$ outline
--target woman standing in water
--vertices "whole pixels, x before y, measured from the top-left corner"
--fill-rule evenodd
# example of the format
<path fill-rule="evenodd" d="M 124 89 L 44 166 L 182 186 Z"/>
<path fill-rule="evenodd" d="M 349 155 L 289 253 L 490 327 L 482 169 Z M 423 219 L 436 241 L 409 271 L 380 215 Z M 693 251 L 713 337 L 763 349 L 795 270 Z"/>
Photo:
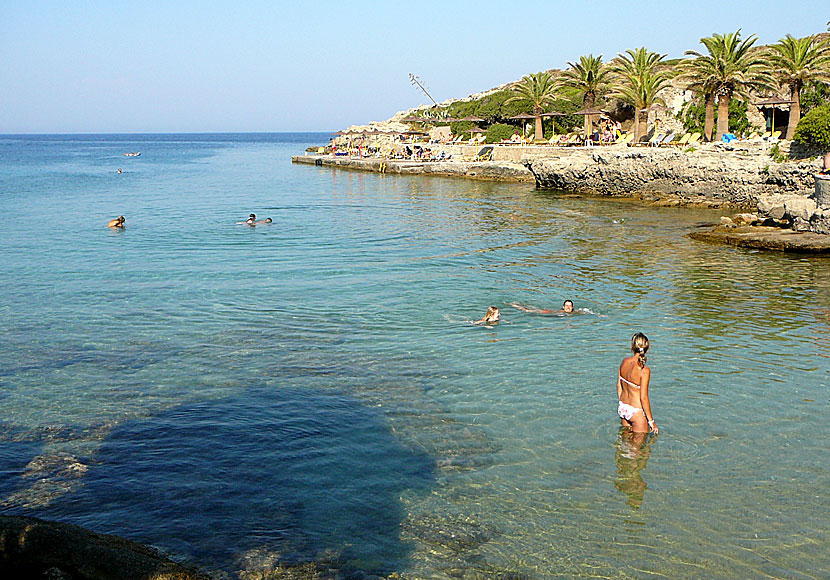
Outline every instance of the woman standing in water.
<path fill-rule="evenodd" d="M 646 365 L 646 354 L 649 348 L 649 339 L 643 334 L 638 332 L 631 338 L 631 345 L 632 355 L 624 359 L 620 364 L 617 385 L 617 390 L 619 402 L 618 411 L 623 426 L 636 433 L 648 433 L 650 428 L 656 435 L 659 431 L 652 412 L 648 395 L 648 389 L 650 377 L 650 369 Z"/>

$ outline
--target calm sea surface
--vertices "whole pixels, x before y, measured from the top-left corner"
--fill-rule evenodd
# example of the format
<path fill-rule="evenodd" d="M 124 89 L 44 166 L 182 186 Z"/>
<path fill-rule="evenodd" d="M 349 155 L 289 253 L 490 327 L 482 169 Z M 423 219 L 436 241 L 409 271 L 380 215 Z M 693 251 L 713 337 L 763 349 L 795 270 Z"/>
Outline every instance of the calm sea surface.
<path fill-rule="evenodd" d="M 699 223 L 717 219 L 719 212 L 648 207 L 624 201 L 568 197 L 522 185 L 345 172 L 290 164 L 290 156 L 328 139 L 322 134 L 237 135 L 0 136 L 0 511 L 59 520 L 138 540 L 231 576 L 273 562 L 334 558 L 346 569 L 385 574 L 395 570 L 414 578 L 830 578 L 830 337 L 830 260 L 705 245 L 684 236 Z M 650 336 L 651 401 L 661 433 L 641 443 L 620 436 L 615 386 L 616 369 L 636 330 Z M 509 303 L 557 309 L 569 297 L 582 312 L 565 318 L 522 313 Z M 502 323 L 494 328 L 472 326 L 490 304 L 502 308 Z M 238 224 L 252 212 L 274 224 L 252 228 Z M 122 213 L 126 229 L 113 232 L 103 224 Z"/>

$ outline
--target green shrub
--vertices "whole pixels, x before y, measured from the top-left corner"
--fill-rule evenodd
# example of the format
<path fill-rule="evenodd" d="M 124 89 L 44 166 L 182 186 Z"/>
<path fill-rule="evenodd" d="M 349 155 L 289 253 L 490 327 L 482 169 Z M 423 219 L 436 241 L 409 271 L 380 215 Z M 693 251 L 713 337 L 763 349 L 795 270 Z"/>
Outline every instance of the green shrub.
<path fill-rule="evenodd" d="M 770 149 L 769 154 L 772 159 L 777 163 L 781 163 L 787 160 L 788 156 L 781 152 L 778 144 L 776 142 Z"/>
<path fill-rule="evenodd" d="M 515 126 L 510 125 L 503 123 L 495 123 L 488 128 L 486 134 L 486 143 L 498 143 L 505 139 L 509 139 L 517 129 Z"/>
<path fill-rule="evenodd" d="M 794 135 L 794 140 L 800 141 L 806 144 L 823 148 L 830 149 L 830 104 L 817 107 L 800 119 Z"/>
<path fill-rule="evenodd" d="M 823 105 L 830 104 L 830 85 L 817 82 L 810 84 L 802 90 L 801 97 L 801 110 L 802 116 L 815 108 Z"/>

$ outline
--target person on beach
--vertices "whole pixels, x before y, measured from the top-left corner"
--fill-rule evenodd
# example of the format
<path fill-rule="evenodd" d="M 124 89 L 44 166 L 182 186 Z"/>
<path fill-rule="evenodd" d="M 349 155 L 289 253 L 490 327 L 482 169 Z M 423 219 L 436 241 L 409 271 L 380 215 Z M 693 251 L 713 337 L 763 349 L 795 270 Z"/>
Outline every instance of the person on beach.
<path fill-rule="evenodd" d="M 820 174 L 830 174 L 830 152 L 828 152 L 825 156 L 823 160 L 823 169 Z"/>
<path fill-rule="evenodd" d="M 574 305 L 572 301 L 568 299 L 563 302 L 562 308 L 557 310 L 547 309 L 541 309 L 523 306 L 517 303 L 511 303 L 512 306 L 524 312 L 548 315 L 560 315 L 573 313 L 574 309 Z"/>
<path fill-rule="evenodd" d="M 498 324 L 500 317 L 500 312 L 498 308 L 494 306 L 489 306 L 483 318 L 473 323 L 477 325 L 482 324 L 489 325 Z"/>
<path fill-rule="evenodd" d="M 620 365 L 617 379 L 618 411 L 622 426 L 635 433 L 646 433 L 650 430 L 657 434 L 659 430 L 654 419 L 648 395 L 648 389 L 650 378 L 650 369 L 646 365 L 646 354 L 649 348 L 649 339 L 642 333 L 638 332 L 631 338 L 631 347 L 632 355 L 623 359 Z"/>
<path fill-rule="evenodd" d="M 123 215 L 120 215 L 116 218 L 111 220 L 107 223 L 107 227 L 112 228 L 124 228 L 125 219 Z"/>

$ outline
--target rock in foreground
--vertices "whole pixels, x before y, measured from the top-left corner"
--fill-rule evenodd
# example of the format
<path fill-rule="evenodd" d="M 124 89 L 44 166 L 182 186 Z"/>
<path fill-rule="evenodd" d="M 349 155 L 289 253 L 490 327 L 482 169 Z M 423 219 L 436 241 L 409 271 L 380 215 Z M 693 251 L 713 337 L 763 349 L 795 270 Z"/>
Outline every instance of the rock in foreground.
<path fill-rule="evenodd" d="M 150 547 L 115 536 L 95 533 L 77 526 L 19 516 L 0 516 L 0 577 L 19 579 L 62 578 L 76 580 L 206 580 L 210 578 L 207 574 L 172 562 Z"/>

